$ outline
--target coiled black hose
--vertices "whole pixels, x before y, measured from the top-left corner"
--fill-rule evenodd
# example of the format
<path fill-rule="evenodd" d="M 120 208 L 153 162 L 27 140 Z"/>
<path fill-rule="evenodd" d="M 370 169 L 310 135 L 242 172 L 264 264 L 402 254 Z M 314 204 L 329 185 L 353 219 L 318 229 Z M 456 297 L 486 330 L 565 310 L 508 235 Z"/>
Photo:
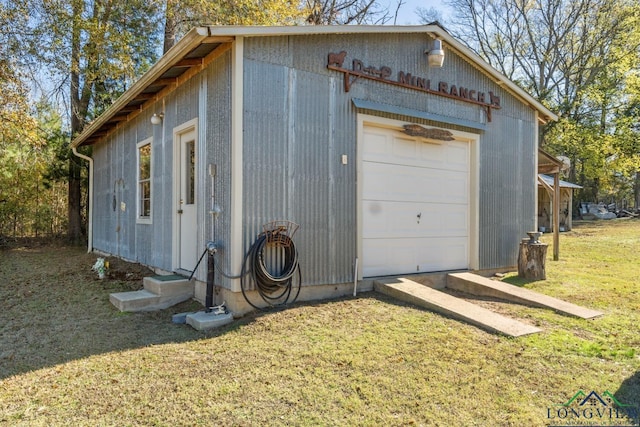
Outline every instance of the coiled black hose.
<path fill-rule="evenodd" d="M 241 290 L 246 301 L 256 309 L 261 309 L 250 300 L 246 292 L 252 281 L 262 299 L 270 306 L 280 305 L 294 302 L 299 295 L 302 281 L 298 258 L 298 252 L 292 239 L 286 234 L 276 230 L 262 233 L 253 244 L 246 254 L 241 275 Z M 276 273 L 270 272 L 266 263 L 267 249 L 281 251 L 279 262 L 281 266 L 280 271 Z M 296 271 L 297 273 L 297 291 L 293 293 Z"/>

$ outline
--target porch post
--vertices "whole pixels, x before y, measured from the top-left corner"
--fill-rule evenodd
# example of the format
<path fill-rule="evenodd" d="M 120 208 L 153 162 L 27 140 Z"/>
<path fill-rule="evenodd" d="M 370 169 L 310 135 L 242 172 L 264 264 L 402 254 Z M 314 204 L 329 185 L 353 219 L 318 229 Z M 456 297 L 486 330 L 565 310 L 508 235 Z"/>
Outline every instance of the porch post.
<path fill-rule="evenodd" d="M 560 223 L 559 219 L 560 215 L 560 186 L 559 171 L 554 173 L 554 184 L 553 207 L 553 260 L 556 261 L 559 259 L 559 233 Z"/>

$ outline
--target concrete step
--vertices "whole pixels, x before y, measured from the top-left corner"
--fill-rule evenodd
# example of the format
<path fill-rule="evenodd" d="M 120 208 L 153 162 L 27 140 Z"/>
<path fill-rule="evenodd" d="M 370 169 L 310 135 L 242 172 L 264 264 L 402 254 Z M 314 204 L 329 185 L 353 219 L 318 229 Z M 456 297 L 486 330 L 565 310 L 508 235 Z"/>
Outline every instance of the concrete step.
<path fill-rule="evenodd" d="M 447 288 L 453 289 L 473 295 L 490 297 L 535 307 L 549 308 L 562 314 L 588 319 L 603 315 L 602 312 L 586 308 L 555 298 L 503 282 L 486 278 L 475 274 L 466 273 L 453 273 L 448 275 L 447 282 Z"/>
<path fill-rule="evenodd" d="M 174 275 L 170 276 L 163 276 L 143 277 L 143 288 L 160 296 L 171 296 L 185 294 L 189 294 L 193 298 L 194 290 L 194 283 L 181 276 Z"/>
<path fill-rule="evenodd" d="M 194 297 L 194 283 L 180 277 L 167 277 L 157 276 L 155 277 L 145 277 L 143 280 L 144 289 L 138 291 L 114 293 L 110 295 L 110 302 L 121 311 L 129 312 L 162 310 Z"/>
<path fill-rule="evenodd" d="M 391 278 L 374 280 L 374 290 L 392 297 L 445 315 L 474 325 L 486 330 L 503 334 L 509 336 L 516 337 L 541 332 L 539 328 L 501 315 L 474 304 L 405 278 Z"/>

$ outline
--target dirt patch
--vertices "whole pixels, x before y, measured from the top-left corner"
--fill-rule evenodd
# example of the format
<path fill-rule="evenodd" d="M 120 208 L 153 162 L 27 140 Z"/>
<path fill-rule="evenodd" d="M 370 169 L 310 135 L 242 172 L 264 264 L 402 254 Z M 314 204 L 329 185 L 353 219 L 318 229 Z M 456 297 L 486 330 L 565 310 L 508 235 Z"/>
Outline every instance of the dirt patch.
<path fill-rule="evenodd" d="M 113 257 L 104 257 L 108 267 L 105 273 L 105 279 L 99 279 L 96 273 L 93 280 L 100 281 L 105 289 L 115 292 L 132 291 L 142 289 L 143 285 L 143 278 L 156 275 L 153 271 L 147 267 L 137 263 L 132 263 Z"/>

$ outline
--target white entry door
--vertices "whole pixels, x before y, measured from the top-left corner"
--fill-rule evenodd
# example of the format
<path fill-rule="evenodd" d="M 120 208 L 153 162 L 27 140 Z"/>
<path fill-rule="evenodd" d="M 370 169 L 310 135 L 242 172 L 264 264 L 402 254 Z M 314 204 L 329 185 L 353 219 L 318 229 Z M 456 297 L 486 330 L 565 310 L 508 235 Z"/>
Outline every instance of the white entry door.
<path fill-rule="evenodd" d="M 196 131 L 194 127 L 185 132 L 178 134 L 177 143 L 176 161 L 177 169 L 174 175 L 178 181 L 176 185 L 177 191 L 177 222 L 177 238 L 178 242 L 177 259 L 177 269 L 191 272 L 194 268 L 198 258 L 197 235 L 197 183 L 196 166 L 197 146 Z"/>
<path fill-rule="evenodd" d="M 470 149 L 468 141 L 429 141 L 408 136 L 397 130 L 365 125 L 362 161 L 362 257 L 364 277 L 464 269 L 469 268 L 470 188 Z"/>

